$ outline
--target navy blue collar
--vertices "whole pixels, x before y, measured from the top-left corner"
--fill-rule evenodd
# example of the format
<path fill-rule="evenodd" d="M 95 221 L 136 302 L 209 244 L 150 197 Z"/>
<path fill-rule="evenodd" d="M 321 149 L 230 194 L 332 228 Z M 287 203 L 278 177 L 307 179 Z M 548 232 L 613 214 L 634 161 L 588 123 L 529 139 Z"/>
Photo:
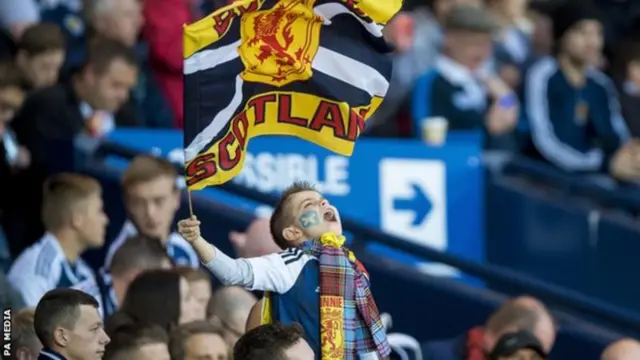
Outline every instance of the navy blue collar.
<path fill-rule="evenodd" d="M 50 349 L 45 347 L 40 352 L 38 358 L 38 360 L 66 360 L 66 358 L 62 355 Z"/>

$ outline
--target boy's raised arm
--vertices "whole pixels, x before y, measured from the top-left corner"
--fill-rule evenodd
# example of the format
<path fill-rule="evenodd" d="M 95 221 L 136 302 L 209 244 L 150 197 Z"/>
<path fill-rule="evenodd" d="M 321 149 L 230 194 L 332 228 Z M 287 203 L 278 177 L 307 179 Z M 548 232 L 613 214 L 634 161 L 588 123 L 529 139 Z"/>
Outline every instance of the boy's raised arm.
<path fill-rule="evenodd" d="M 193 216 L 192 218 L 183 220 L 178 223 L 178 231 L 186 240 L 190 242 L 204 265 L 222 284 L 240 286 L 253 290 L 268 291 L 283 293 L 289 290 L 295 283 L 302 270 L 303 266 L 310 257 L 304 254 L 300 250 L 294 249 L 279 253 L 253 258 L 246 258 L 232 259 L 200 236 L 200 222 Z"/>

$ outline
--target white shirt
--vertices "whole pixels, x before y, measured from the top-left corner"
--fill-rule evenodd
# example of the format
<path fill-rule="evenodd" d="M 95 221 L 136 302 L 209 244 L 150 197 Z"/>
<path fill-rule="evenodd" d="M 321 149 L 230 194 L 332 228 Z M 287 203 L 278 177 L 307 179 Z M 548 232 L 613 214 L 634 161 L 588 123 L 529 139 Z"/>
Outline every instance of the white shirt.
<path fill-rule="evenodd" d="M 176 232 L 171 232 L 167 240 L 166 249 L 168 255 L 173 261 L 175 265 L 188 266 L 195 268 L 199 268 L 200 264 L 198 256 L 190 243 L 183 238 Z M 125 242 L 129 238 L 137 234 L 137 230 L 131 221 L 126 221 L 119 235 L 109 246 L 105 260 L 104 268 L 108 269 L 115 253 Z"/>
<path fill-rule="evenodd" d="M 95 275 L 89 266 L 79 257 L 74 265 L 68 262 L 58 240 L 50 233 L 46 233 L 39 241 L 23 251 L 13 263 L 7 277 L 10 282 L 20 294 L 28 307 L 35 307 L 45 293 L 53 289 L 67 287 L 71 287 L 88 279 L 95 279 Z"/>

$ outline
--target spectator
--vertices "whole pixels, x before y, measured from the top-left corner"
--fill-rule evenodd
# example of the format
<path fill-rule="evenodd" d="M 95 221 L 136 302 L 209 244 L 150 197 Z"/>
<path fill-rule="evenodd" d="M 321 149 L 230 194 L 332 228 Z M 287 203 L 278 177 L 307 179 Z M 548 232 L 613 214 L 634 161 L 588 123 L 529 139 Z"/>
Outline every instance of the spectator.
<path fill-rule="evenodd" d="M 181 267 L 177 267 L 177 272 L 187 280 L 191 294 L 194 300 L 196 308 L 197 320 L 205 320 L 207 317 L 207 307 L 212 295 L 212 289 L 211 278 L 209 274 L 201 268 Z"/>
<path fill-rule="evenodd" d="M 141 274 L 133 280 L 128 289 L 124 300 L 119 310 L 106 321 L 107 334 L 113 334 L 115 330 L 124 324 L 156 324 L 169 333 L 181 324 L 196 320 L 195 305 L 190 293 L 187 281 L 176 272 L 167 270 L 151 270 Z"/>
<path fill-rule="evenodd" d="M 435 59 L 440 52 L 444 38 L 441 24 L 451 10 L 458 6 L 465 5 L 480 6 L 483 0 L 420 0 L 420 6 L 409 14 L 413 20 L 409 24 L 412 44 L 409 50 L 395 54 L 394 61 L 393 73 L 390 85 L 390 90 L 380 108 L 368 122 L 366 133 L 374 135 L 390 136 L 395 132 L 404 133 L 402 126 L 397 126 L 395 119 L 413 88 L 416 80 L 433 65 Z M 395 32 L 399 22 L 407 22 L 403 13 L 394 17 L 386 28 L 385 32 Z"/>
<path fill-rule="evenodd" d="M 598 10 L 587 1 L 570 1 L 557 10 L 554 16 L 554 33 L 557 51 L 555 58 L 548 57 L 540 60 L 531 66 L 526 77 L 524 90 L 525 110 L 530 126 L 535 153 L 556 166 L 567 171 L 594 171 L 607 170 L 615 177 L 625 180 L 640 179 L 640 165 L 637 160 L 638 145 L 629 141 L 629 135 L 620 112 L 620 108 L 613 84 L 605 74 L 593 68 L 594 61 L 601 56 L 603 39 Z"/>
<path fill-rule="evenodd" d="M 9 360 L 34 360 L 38 358 L 42 345 L 35 332 L 34 327 L 34 319 L 35 309 L 31 308 L 27 308 L 15 313 L 14 314 L 11 326 L 12 356 Z"/>
<path fill-rule="evenodd" d="M 74 174 L 60 174 L 48 178 L 44 186 L 44 201 L 42 207 L 42 217 L 47 232 L 41 240 L 24 251 L 14 262 L 8 276 L 11 283 L 21 294 L 28 306 L 35 306 L 43 295 L 49 290 L 72 286 L 88 279 L 96 280 L 92 270 L 79 256 L 87 249 L 104 245 L 105 228 L 108 221 L 103 211 L 100 184 L 94 179 L 86 176 Z"/>
<path fill-rule="evenodd" d="M 140 235 L 136 235 L 131 238 L 121 247 L 116 252 L 110 267 L 108 274 L 102 273 L 96 277 L 97 283 L 89 281 L 74 287 L 93 295 L 100 304 L 101 312 L 104 319 L 115 312 L 124 299 L 128 288 L 132 281 L 140 274 L 145 271 L 160 269 L 172 269 L 172 264 L 165 252 L 163 247 L 155 240 L 144 237 Z"/>
<path fill-rule="evenodd" d="M 147 127 L 173 127 L 173 117 L 171 111 L 148 66 L 148 49 L 145 43 L 138 41 L 143 22 L 142 13 L 142 1 L 136 0 L 84 0 L 84 15 L 90 30 L 84 43 L 97 36 L 118 41 L 135 51 L 140 64 L 140 68 L 136 85 L 131 92 L 132 102 L 136 105 L 138 118 Z M 66 66 L 70 69 L 77 68 L 79 63 L 71 63 Z M 75 51 L 83 54 L 85 44 Z M 83 57 L 80 53 L 76 62 Z"/>
<path fill-rule="evenodd" d="M 484 73 L 483 66 L 492 54 L 492 34 L 495 30 L 496 26 L 490 14 L 481 8 L 473 6 L 460 6 L 453 9 L 444 21 L 445 35 L 443 54 L 435 60 L 434 69 L 424 75 L 418 80 L 413 94 L 412 115 L 414 126 L 414 134 L 421 134 L 422 121 L 430 117 L 445 117 L 451 130 L 485 128 L 490 135 L 497 136 L 511 131 L 516 124 L 518 112 L 518 103 L 515 95 L 509 87 L 498 77 Z M 492 100 L 492 104 L 487 102 L 487 93 Z"/>
<path fill-rule="evenodd" d="M 64 61 L 65 53 L 65 38 L 60 29 L 57 25 L 49 23 L 41 23 L 28 27 L 18 42 L 18 50 L 16 58 L 16 62 L 28 79 L 31 89 L 39 89 L 55 85 L 58 81 L 59 73 Z"/>
<path fill-rule="evenodd" d="M 487 360 L 542 360 L 547 358 L 547 355 L 544 351 L 538 339 L 531 333 L 524 331 L 506 333 L 500 338 Z"/>
<path fill-rule="evenodd" d="M 619 93 L 623 116 L 630 131 L 633 137 L 640 137 L 640 40 L 626 40 L 620 44 L 614 60 L 613 69 L 613 75 Z"/>
<path fill-rule="evenodd" d="M 536 324 L 533 333 L 540 342 L 545 353 L 549 353 L 554 345 L 556 337 L 556 331 L 557 331 L 555 322 L 547 307 L 539 300 L 530 296 L 520 296 L 513 299 L 514 304 L 527 308 L 536 314 Z"/>
<path fill-rule="evenodd" d="M 640 358 L 640 344 L 637 340 L 629 339 L 622 339 L 615 342 L 608 346 L 602 353 L 601 360 L 634 360 Z"/>
<path fill-rule="evenodd" d="M 196 268 L 200 266 L 199 260 L 191 245 L 178 234 L 171 231 L 176 212 L 179 208 L 181 195 L 176 183 L 177 173 L 175 166 L 163 159 L 148 155 L 143 155 L 135 158 L 124 172 L 121 183 L 124 195 L 125 206 L 130 221 L 126 222 L 118 236 L 109 247 L 105 261 L 105 266 L 109 266 L 112 256 L 129 236 L 140 233 L 150 238 L 156 239 L 161 242 L 176 265 L 186 265 Z"/>
<path fill-rule="evenodd" d="M 135 81 L 137 72 L 135 56 L 120 44 L 109 41 L 97 41 L 91 48 L 88 61 L 82 72 L 73 78 L 69 84 L 60 84 L 43 90 L 28 98 L 14 122 L 14 128 L 18 139 L 31 153 L 31 166 L 21 179 L 21 187 L 16 191 L 22 194 L 22 206 L 26 223 L 22 227 L 22 232 L 13 236 L 30 243 L 36 240 L 42 233 L 38 212 L 42 198 L 41 183 L 48 174 L 73 169 L 74 157 L 73 142 L 78 139 L 78 134 L 84 141 L 88 136 L 94 140 L 88 142 L 95 144 L 98 138 L 105 135 L 117 126 L 133 126 L 137 124 L 135 113 L 130 111 L 127 106 L 123 106 L 128 96 L 129 90 Z"/>
<path fill-rule="evenodd" d="M 245 333 L 246 323 L 252 308 L 257 300 L 253 294 L 240 287 L 232 286 L 227 286 L 219 289 L 214 293 L 207 307 L 207 318 L 220 323 L 223 328 L 224 339 L 230 347 L 233 347 L 239 338 Z"/>
<path fill-rule="evenodd" d="M 106 346 L 110 340 L 103 328 L 103 324 L 98 311 L 98 304 L 93 297 L 81 291 L 73 289 L 55 289 L 46 293 L 36 307 L 34 318 L 34 330 L 43 346 L 39 359 L 49 359 L 58 360 L 62 359 L 79 360 L 102 359 Z"/>
<path fill-rule="evenodd" d="M 351 251 L 334 251 L 335 248 L 342 248 L 345 240 L 339 213 L 314 187 L 305 182 L 296 182 L 284 191 L 276 206 L 270 221 L 270 228 L 275 242 L 284 251 L 257 258 L 242 258 L 233 260 L 203 238 L 200 232 L 200 221 L 193 217 L 178 222 L 178 230 L 195 248 L 206 267 L 225 285 L 236 285 L 258 291 L 267 291 L 269 306 L 264 307 L 270 311 L 265 316 L 266 322 L 299 323 L 307 330 L 308 342 L 319 352 L 322 347 L 318 331 L 322 324 L 327 324 L 328 302 L 320 303 L 321 294 L 346 291 L 344 295 L 333 295 L 344 299 L 344 306 L 355 311 L 345 311 L 340 337 L 355 339 L 343 343 L 336 352 L 348 357 L 389 356 L 390 350 L 375 301 L 369 289 L 370 283 L 366 270 Z M 331 332 L 333 328 L 323 327 L 324 331 Z M 341 307 L 336 305 L 329 308 Z"/>
<path fill-rule="evenodd" d="M 12 230 L 11 226 L 16 217 L 20 216 L 17 210 L 21 201 L 21 195 L 15 191 L 19 181 L 18 174 L 30 165 L 30 152 L 18 142 L 13 131 L 9 126 L 15 114 L 22 105 L 26 94 L 25 89 L 27 85 L 26 79 L 18 68 L 12 62 L 0 62 L 0 177 L 3 185 L 0 189 L 0 268 L 5 271 L 10 261 L 10 255 L 18 253 L 21 249 L 17 246 L 19 242 L 11 234 Z M 7 236 L 5 237 L 3 229 L 7 230 Z M 11 242 L 7 242 L 9 238 L 15 239 Z"/>
<path fill-rule="evenodd" d="M 543 315 L 540 310 L 533 307 L 533 302 L 527 298 L 522 305 L 523 299 L 518 299 L 509 301 L 502 305 L 496 312 L 492 314 L 483 327 L 475 327 L 462 336 L 453 339 L 429 342 L 423 345 L 422 352 L 425 359 L 442 360 L 460 360 L 482 356 L 491 352 L 502 335 L 511 332 L 523 330 L 534 334 L 539 341 L 549 338 L 548 330 L 544 328 L 544 324 L 549 323 L 548 314 Z M 553 344 L 546 344 L 549 348 L 543 347 L 546 353 Z"/>
<path fill-rule="evenodd" d="M 170 356 L 168 346 L 169 338 L 166 332 L 158 326 L 150 325 L 122 324 L 123 326 L 115 330 L 110 343 L 106 348 L 104 360 L 169 360 Z"/>
<path fill-rule="evenodd" d="M 269 225 L 269 220 L 265 218 L 257 218 L 252 221 L 244 233 L 234 231 L 229 234 L 229 239 L 233 246 L 238 257 L 256 257 L 279 252 L 280 248 L 275 243 L 271 235 Z"/>
<path fill-rule="evenodd" d="M 239 339 L 233 350 L 233 360 L 261 360 L 265 359 L 276 360 L 311 360 L 315 359 L 313 350 L 305 340 L 302 329 L 299 325 L 295 324 L 287 326 L 280 324 L 269 324 L 260 326 L 246 333 L 243 337 Z"/>
<path fill-rule="evenodd" d="M 87 23 L 92 30 L 107 38 L 118 41 L 129 47 L 136 45 L 143 22 L 141 2 L 136 0 L 85 0 L 83 10 Z"/>
<path fill-rule="evenodd" d="M 170 351 L 172 360 L 198 360 L 202 359 L 221 360 L 227 360 L 228 356 L 229 350 L 222 336 L 222 330 L 213 324 L 203 320 L 189 323 L 182 325 L 172 333 L 170 341 Z"/>

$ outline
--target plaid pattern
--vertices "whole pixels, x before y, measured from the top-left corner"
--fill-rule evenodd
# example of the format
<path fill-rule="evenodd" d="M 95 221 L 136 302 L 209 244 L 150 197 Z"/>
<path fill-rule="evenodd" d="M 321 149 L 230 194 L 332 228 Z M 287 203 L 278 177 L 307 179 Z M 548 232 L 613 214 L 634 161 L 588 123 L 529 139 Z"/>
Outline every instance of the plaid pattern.
<path fill-rule="evenodd" d="M 378 310 L 370 290 L 368 274 L 362 265 L 357 260 L 351 251 L 342 247 L 345 237 L 332 234 L 324 234 L 319 241 L 308 242 L 303 246 L 303 250 L 319 259 L 320 269 L 320 294 L 321 360 L 359 360 L 358 355 L 375 352 L 382 356 L 388 356 L 391 352 Z M 336 309 L 340 303 L 342 307 L 342 311 Z M 337 318 L 341 314 L 341 319 Z"/>

